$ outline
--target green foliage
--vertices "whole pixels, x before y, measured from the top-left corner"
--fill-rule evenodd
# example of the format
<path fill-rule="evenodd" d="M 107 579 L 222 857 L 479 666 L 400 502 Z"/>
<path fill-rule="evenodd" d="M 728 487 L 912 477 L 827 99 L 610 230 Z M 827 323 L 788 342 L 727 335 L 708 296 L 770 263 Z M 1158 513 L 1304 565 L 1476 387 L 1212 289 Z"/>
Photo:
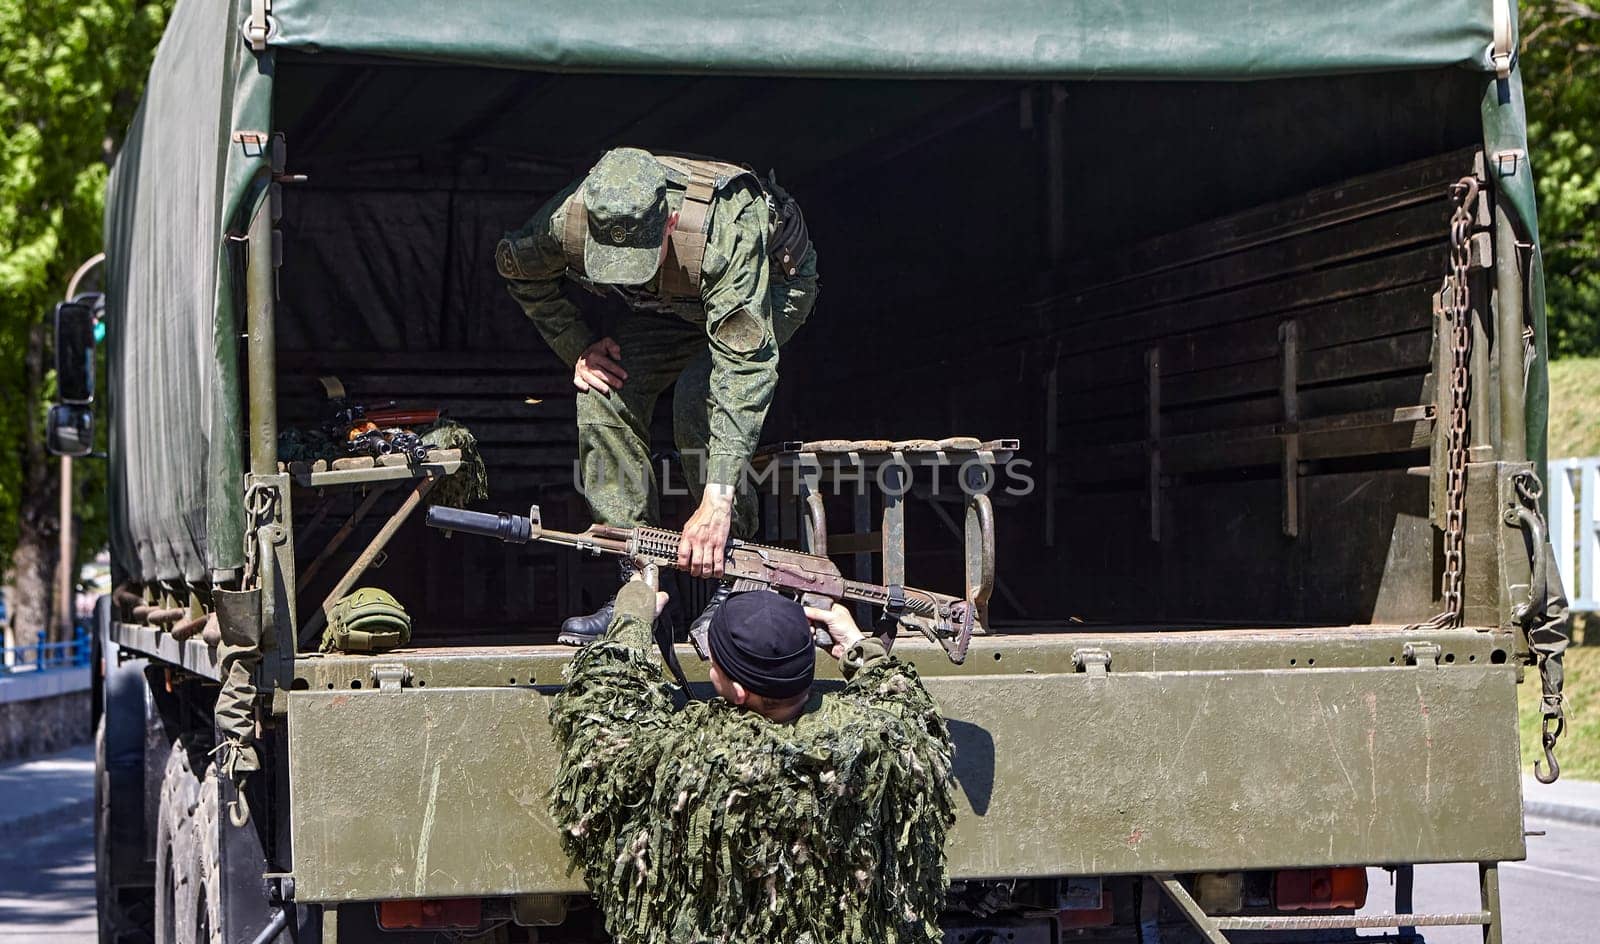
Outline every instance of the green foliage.
<path fill-rule="evenodd" d="M 1549 416 L 1549 456 L 1556 458 L 1600 455 L 1600 376 L 1600 358 L 1566 358 L 1551 363 L 1549 378 L 1550 399 Z"/>
<path fill-rule="evenodd" d="M 129 121 L 173 0 L 0 0 L 0 205 L 0 401 L 7 405 L 0 412 L 0 562 L 10 562 L 23 508 L 40 503 L 37 448 L 48 390 L 30 379 L 26 361 L 30 342 L 37 347 L 39 325 L 62 295 L 75 265 L 100 250 L 104 189 L 115 146 Z M 77 463 L 81 547 L 90 552 L 107 541 L 104 462 Z M 53 469 L 43 478 L 54 488 Z"/>
<path fill-rule="evenodd" d="M 1521 6 L 1522 28 L 1521 67 L 1524 73 L 1530 144 L 1538 192 L 1541 241 L 1545 258 L 1550 343 L 1552 356 L 1600 354 L 1600 7 L 1595 0 L 1526 0 Z"/>
<path fill-rule="evenodd" d="M 1600 646 L 1588 645 L 1569 648 L 1564 658 L 1567 730 L 1557 746 L 1556 757 L 1562 768 L 1562 777 L 1583 780 L 1600 780 Z M 1519 687 L 1519 727 L 1524 770 L 1531 772 L 1534 760 L 1543 760 L 1541 737 L 1540 684 L 1537 671 L 1530 669 Z"/>

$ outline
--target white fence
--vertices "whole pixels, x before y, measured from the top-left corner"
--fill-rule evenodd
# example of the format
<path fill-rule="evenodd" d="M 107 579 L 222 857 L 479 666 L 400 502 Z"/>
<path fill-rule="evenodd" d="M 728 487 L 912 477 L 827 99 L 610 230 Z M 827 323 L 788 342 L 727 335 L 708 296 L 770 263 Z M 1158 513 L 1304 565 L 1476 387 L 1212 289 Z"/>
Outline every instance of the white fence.
<path fill-rule="evenodd" d="M 1549 530 L 1557 564 L 1572 610 L 1600 610 L 1600 456 L 1595 457 L 1555 459 L 1549 460 Z"/>

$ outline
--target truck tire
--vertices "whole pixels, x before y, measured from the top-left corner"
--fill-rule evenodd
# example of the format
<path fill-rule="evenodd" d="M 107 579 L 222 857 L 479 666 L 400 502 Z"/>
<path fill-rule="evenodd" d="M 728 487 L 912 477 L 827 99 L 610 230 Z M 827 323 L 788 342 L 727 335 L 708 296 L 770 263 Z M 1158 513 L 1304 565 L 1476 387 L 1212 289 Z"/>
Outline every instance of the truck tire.
<path fill-rule="evenodd" d="M 92 690 L 95 757 L 94 806 L 94 842 L 98 937 L 100 944 L 149 944 L 153 939 L 154 899 L 151 863 L 153 848 L 146 823 L 146 765 L 145 752 L 148 688 L 145 659 L 125 658 L 110 637 L 111 597 L 102 595 L 96 602 L 91 661 L 94 683 Z"/>
<path fill-rule="evenodd" d="M 197 896 L 192 923 L 194 930 L 193 944 L 223 944 L 223 906 L 219 840 L 220 836 L 221 793 L 216 767 L 209 763 L 199 787 L 199 797 L 193 820 L 196 860 L 198 869 Z"/>
<path fill-rule="evenodd" d="M 221 944 L 221 905 L 218 880 L 217 831 L 218 791 L 214 774 L 202 781 L 195 773 L 195 760 L 182 736 L 172 745 L 162 782 L 156 842 L 155 944 Z"/>
<path fill-rule="evenodd" d="M 113 872 L 113 814 L 111 776 L 106 763 L 106 719 L 101 717 L 96 726 L 94 804 L 95 811 L 94 842 L 98 936 L 99 944 L 149 944 L 153 941 L 154 903 L 150 887 L 128 887 L 115 884 Z"/>

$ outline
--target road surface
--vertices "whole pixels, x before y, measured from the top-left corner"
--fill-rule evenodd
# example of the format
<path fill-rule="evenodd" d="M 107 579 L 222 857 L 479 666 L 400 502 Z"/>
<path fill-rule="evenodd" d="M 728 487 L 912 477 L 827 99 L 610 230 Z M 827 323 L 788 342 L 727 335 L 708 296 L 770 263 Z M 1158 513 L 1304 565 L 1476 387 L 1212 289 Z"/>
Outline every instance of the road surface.
<path fill-rule="evenodd" d="M 4 944 L 96 944 L 92 811 L 88 806 L 79 805 L 74 813 L 22 833 L 0 837 L 0 941 Z"/>
<path fill-rule="evenodd" d="M 1528 860 L 1520 863 L 1503 863 L 1500 868 L 1504 939 L 1507 944 L 1592 944 L 1600 939 L 1600 828 L 1528 817 L 1526 829 L 1546 832 L 1545 836 L 1528 836 Z M 1478 911 L 1477 867 L 1469 864 L 1417 867 L 1413 908 L 1419 912 Z M 1392 912 L 1393 898 L 1387 884 L 1387 873 L 1371 869 L 1367 913 Z M 1476 927 L 1431 929 L 1424 935 L 1429 944 L 1482 944 L 1481 930 Z"/>

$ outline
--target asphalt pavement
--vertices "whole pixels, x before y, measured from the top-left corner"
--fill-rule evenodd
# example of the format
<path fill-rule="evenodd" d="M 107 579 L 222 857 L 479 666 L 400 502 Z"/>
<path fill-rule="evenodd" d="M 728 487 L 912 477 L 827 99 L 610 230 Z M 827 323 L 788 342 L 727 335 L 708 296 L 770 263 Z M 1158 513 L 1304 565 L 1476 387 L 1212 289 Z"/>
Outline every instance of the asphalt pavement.
<path fill-rule="evenodd" d="M 0 765 L 0 944 L 95 944 L 95 927 L 92 834 L 92 763 L 87 747 L 20 764 Z M 1600 826 L 1578 821 L 1590 817 L 1588 802 L 1600 813 L 1600 785 L 1565 781 L 1560 790 L 1529 784 L 1527 830 L 1545 833 L 1528 837 L 1528 860 L 1501 865 L 1501 890 L 1506 944 L 1590 944 L 1600 939 Z M 1415 911 L 1472 911 L 1478 909 L 1477 872 L 1473 865 L 1418 866 L 1413 900 Z M 1390 913 L 1395 907 L 1386 872 L 1371 869 L 1367 913 Z M 1473 928 L 1434 928 L 1425 935 L 1431 944 L 1481 944 L 1481 931 Z M 1539 814 L 1553 809 L 1573 814 L 1561 820 Z"/>
<path fill-rule="evenodd" d="M 1525 821 L 1526 830 L 1545 833 L 1527 837 L 1528 859 L 1500 864 L 1503 933 L 1505 944 L 1592 944 L 1600 939 L 1600 827 L 1528 816 Z M 1430 913 L 1479 911 L 1478 872 L 1474 864 L 1420 866 L 1416 867 L 1412 911 Z M 1394 913 L 1395 903 L 1386 871 L 1370 869 L 1368 902 L 1363 914 Z M 1428 928 L 1423 935 L 1430 944 L 1482 944 L 1480 927 Z M 1381 931 L 1365 932 L 1376 937 Z"/>
<path fill-rule="evenodd" d="M 0 765 L 0 941 L 5 944 L 93 944 L 96 938 L 92 817 L 93 785 L 92 747 L 81 746 L 62 753 L 25 762 Z"/>
<path fill-rule="evenodd" d="M 0 841 L 0 942 L 7 944 L 93 944 L 96 940 L 92 813 L 87 806 L 77 812 L 39 826 L 35 834 Z"/>

